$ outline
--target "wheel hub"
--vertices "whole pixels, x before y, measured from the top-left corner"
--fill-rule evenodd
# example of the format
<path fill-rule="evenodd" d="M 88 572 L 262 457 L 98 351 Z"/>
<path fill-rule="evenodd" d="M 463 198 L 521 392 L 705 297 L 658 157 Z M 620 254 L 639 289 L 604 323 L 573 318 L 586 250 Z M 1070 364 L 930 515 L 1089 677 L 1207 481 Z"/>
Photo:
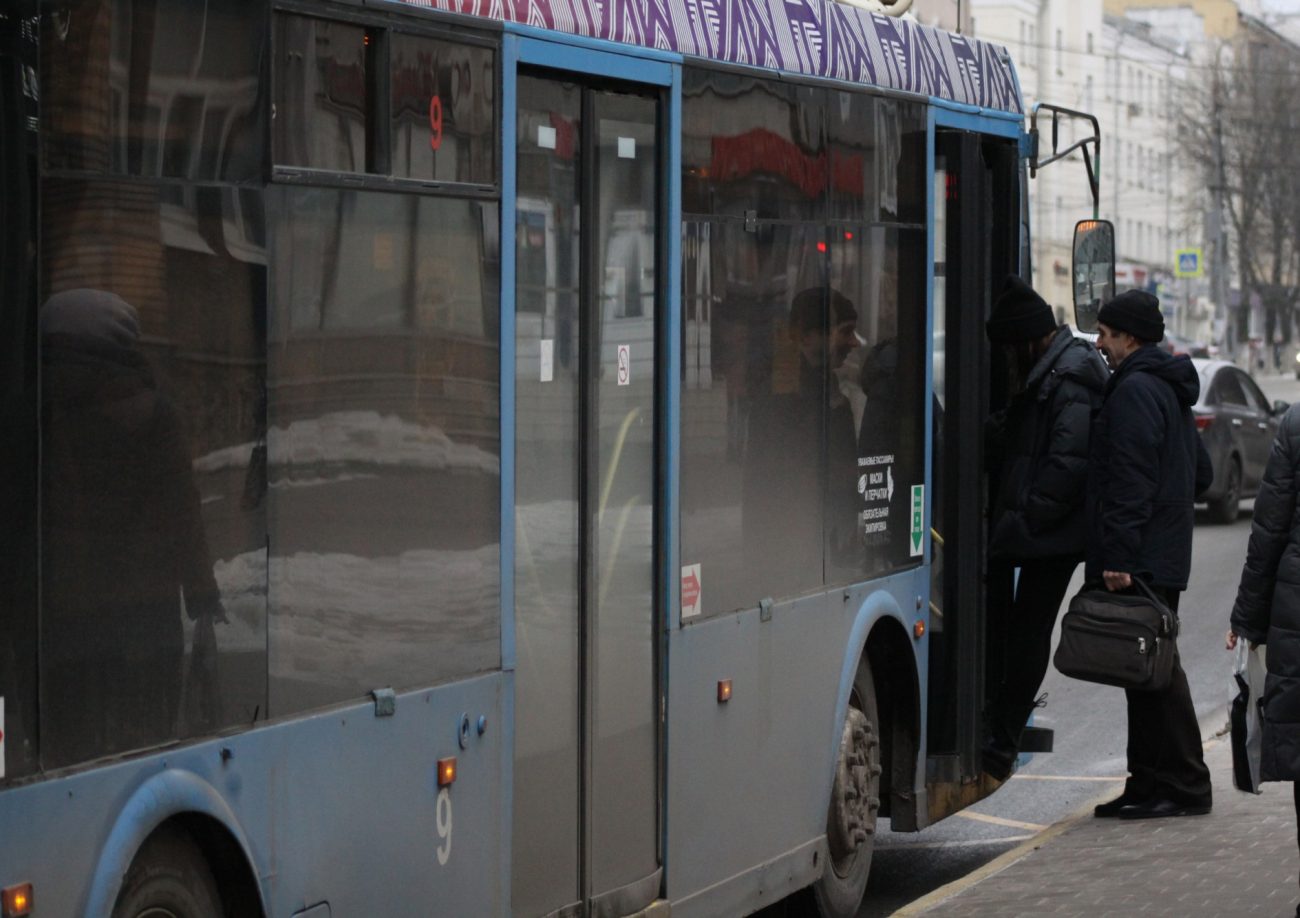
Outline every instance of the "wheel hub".
<path fill-rule="evenodd" d="M 876 795 L 881 768 L 874 760 L 878 743 L 867 717 L 857 708 L 850 706 L 843 730 L 832 793 L 828 838 L 830 853 L 834 860 L 839 861 L 852 855 L 875 832 L 875 813 L 879 810 L 879 799 Z"/>

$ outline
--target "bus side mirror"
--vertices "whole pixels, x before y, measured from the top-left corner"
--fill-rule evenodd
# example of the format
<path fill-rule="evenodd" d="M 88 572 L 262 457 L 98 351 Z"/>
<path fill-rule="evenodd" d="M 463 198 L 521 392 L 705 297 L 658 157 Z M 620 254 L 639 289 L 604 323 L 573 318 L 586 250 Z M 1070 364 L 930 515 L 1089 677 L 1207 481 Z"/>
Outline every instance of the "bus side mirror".
<path fill-rule="evenodd" d="M 1076 328 L 1082 332 L 1093 333 L 1097 332 L 1097 316 L 1101 306 L 1115 296 L 1115 248 L 1113 223 L 1105 220 L 1084 220 L 1076 224 L 1073 244 L 1072 271 Z"/>

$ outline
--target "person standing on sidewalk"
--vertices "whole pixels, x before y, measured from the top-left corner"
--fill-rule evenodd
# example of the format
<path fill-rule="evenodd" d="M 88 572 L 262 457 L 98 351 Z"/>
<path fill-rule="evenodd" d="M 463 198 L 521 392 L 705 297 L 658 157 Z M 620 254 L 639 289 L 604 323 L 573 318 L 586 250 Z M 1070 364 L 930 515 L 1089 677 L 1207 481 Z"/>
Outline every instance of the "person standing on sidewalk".
<path fill-rule="evenodd" d="M 1011 371 L 1013 392 L 1007 407 L 990 421 L 991 451 L 998 461 L 998 486 L 992 514 L 989 579 L 1004 600 L 991 602 L 990 611 L 1001 628 L 1004 670 L 993 686 L 986 715 L 987 733 L 982 752 L 982 769 L 1000 783 L 1010 776 L 1024 729 L 1049 662 L 1052 631 L 1068 583 L 1084 552 L 1086 532 L 1083 508 L 1092 417 L 1100 404 L 1108 373 L 1096 352 L 1065 325 L 1058 326 L 1052 309 L 1023 279 L 1010 275 L 985 327 L 991 341 L 1002 348 Z"/>
<path fill-rule="evenodd" d="M 1102 582 L 1111 592 L 1131 588 L 1133 578 L 1141 577 L 1177 612 L 1180 593 L 1186 588 L 1190 569 L 1195 497 L 1208 483 L 1209 464 L 1198 438 L 1190 410 L 1199 393 L 1199 377 L 1189 357 L 1170 355 L 1155 346 L 1163 338 L 1164 325 L 1157 298 L 1143 291 L 1127 291 L 1104 305 L 1098 314 L 1099 334 L 1096 344 L 1113 371 L 1093 430 L 1087 501 L 1089 535 L 1085 573 L 1088 582 Z M 1095 816 L 1134 819 L 1205 814 L 1211 810 L 1211 778 L 1204 762 L 1201 736 L 1185 673 L 1176 654 L 1170 684 L 1161 691 L 1127 691 L 1129 777 L 1122 795 L 1095 808 Z"/>
<path fill-rule="evenodd" d="M 1267 645 L 1260 774 L 1262 781 L 1292 781 L 1298 821 L 1300 825 L 1300 519 L 1297 515 L 1297 491 L 1300 487 L 1300 404 L 1288 409 L 1281 421 L 1255 502 L 1248 550 L 1226 640 L 1227 649 L 1234 650 L 1240 637 L 1256 645 Z"/>

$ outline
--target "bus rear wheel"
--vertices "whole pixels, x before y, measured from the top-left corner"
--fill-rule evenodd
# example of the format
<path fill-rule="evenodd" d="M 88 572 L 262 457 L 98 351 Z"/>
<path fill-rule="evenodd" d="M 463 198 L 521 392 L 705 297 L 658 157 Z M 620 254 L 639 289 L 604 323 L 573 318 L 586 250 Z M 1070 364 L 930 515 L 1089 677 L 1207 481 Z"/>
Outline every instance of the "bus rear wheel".
<path fill-rule="evenodd" d="M 821 878 L 812 886 L 812 896 L 819 912 L 825 918 L 850 918 L 858 912 L 866 887 L 872 859 L 879 806 L 881 766 L 878 713 L 875 689 L 869 664 L 864 656 L 857 668 L 842 733 L 828 815 L 827 839 L 830 859 Z"/>
<path fill-rule="evenodd" d="M 165 825 L 154 832 L 141 847 L 127 873 L 112 913 L 112 918 L 222 918 L 224 912 L 215 880 L 202 852 L 189 834 L 179 827 Z"/>

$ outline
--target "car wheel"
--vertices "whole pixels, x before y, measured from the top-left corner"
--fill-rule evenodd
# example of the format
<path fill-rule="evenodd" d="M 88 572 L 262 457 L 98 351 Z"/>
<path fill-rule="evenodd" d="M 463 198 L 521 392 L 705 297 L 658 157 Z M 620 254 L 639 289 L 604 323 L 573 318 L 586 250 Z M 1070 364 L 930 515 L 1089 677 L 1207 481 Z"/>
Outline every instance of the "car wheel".
<path fill-rule="evenodd" d="M 200 849 L 188 833 L 176 826 L 163 825 L 145 841 L 128 870 L 112 913 L 112 918 L 221 918 L 224 914 L 221 897 L 211 871 Z"/>
<path fill-rule="evenodd" d="M 874 685 L 869 665 L 865 657 L 859 663 L 843 728 L 828 816 L 827 837 L 830 856 L 822 877 L 812 886 L 812 897 L 822 918 L 852 918 L 859 910 L 871 866 L 878 812 L 881 774 L 878 712 Z"/>
<path fill-rule="evenodd" d="M 1235 522 L 1238 518 L 1241 488 L 1242 473 L 1239 459 L 1234 457 L 1230 460 L 1224 492 L 1221 497 L 1209 503 L 1209 516 L 1215 523 L 1228 524 Z"/>

